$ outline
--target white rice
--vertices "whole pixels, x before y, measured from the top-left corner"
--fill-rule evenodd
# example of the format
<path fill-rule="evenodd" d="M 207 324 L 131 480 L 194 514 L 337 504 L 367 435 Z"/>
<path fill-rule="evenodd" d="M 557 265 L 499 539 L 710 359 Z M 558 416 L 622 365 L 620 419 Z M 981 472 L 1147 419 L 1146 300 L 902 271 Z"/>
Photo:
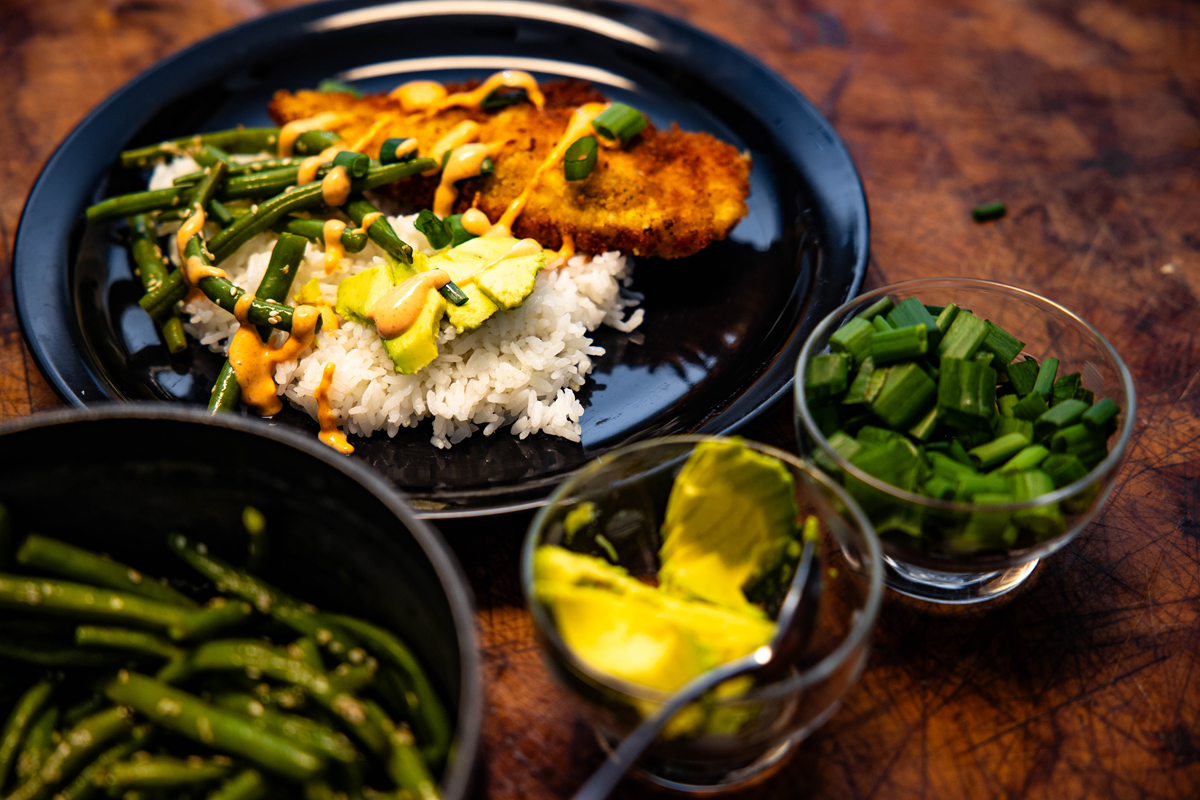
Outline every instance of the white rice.
<path fill-rule="evenodd" d="M 446 449 L 481 430 L 487 436 L 506 426 L 520 439 L 540 431 L 579 442 L 584 408 L 576 397 L 593 365 L 593 359 L 605 353 L 588 335 L 603 323 L 628 333 L 640 325 L 644 311 L 636 308 L 641 296 L 619 290 L 631 282 L 632 263 L 617 251 L 592 258 L 576 255 L 562 268 L 544 270 L 522 308 L 497 312 L 477 330 L 458 335 L 453 327 L 443 322 L 437 359 L 414 375 L 397 374 L 374 328 L 346 321 L 339 329 L 318 334 L 315 346 L 299 359 L 276 367 L 277 392 L 315 418 L 317 405 L 313 395 L 328 361 L 337 364 L 329 394 L 330 405 L 347 432 L 368 436 L 381 430 L 394 437 L 401 427 L 414 427 L 427 418 L 432 419 L 432 445 Z M 324 247 L 310 243 L 293 285 L 293 292 L 317 276 L 324 297 L 334 304 L 339 281 L 381 262 L 383 252 L 372 242 L 360 254 L 346 254 L 334 275 L 324 276 Z M 238 324 L 232 315 L 203 298 L 183 306 L 186 331 L 214 352 L 225 352 Z M 266 268 L 277 236 L 270 232 L 255 237 L 221 265 L 233 283 L 248 291 L 256 288 Z M 435 252 L 413 224 L 416 215 L 387 217 L 401 239 L 426 255 Z M 150 187 L 170 186 L 173 177 L 198 169 L 190 158 L 180 158 L 155 169 Z"/>

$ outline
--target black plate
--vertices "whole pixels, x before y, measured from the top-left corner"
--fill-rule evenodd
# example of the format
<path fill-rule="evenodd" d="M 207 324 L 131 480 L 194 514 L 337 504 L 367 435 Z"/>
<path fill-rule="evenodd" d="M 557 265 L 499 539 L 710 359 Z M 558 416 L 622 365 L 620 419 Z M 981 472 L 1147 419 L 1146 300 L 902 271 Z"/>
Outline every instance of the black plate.
<path fill-rule="evenodd" d="M 782 78 L 740 50 L 661 14 L 610 2 L 531 3 L 523 0 L 420 0 L 396 3 L 331 2 L 280 12 L 219 34 L 161 62 L 124 86 L 82 121 L 50 159 L 30 194 L 15 242 L 14 281 L 20 318 L 34 355 L 56 391 L 74 405 L 149 399 L 206 403 L 219 358 L 196 345 L 172 360 L 136 301 L 141 292 L 123 244 L 109 226 L 86 228 L 81 211 L 103 195 L 140 188 L 141 177 L 111 167 L 121 149 L 204 130 L 268 124 L 265 106 L 275 89 L 311 87 L 324 77 L 341 76 L 368 91 L 382 91 L 414 76 L 450 80 L 483 76 L 503 67 L 528 69 L 540 80 L 563 76 L 592 79 L 608 95 L 641 108 L 657 125 L 709 131 L 753 154 L 749 213 L 727 239 L 684 261 L 638 260 L 633 288 L 645 294 L 644 344 L 605 327 L 595 339 L 605 350 L 580 397 L 585 407 L 581 445 L 542 434 L 519 441 L 504 429 L 487 438 L 478 434 L 446 452 L 430 446 L 430 423 L 390 438 L 352 439 L 359 457 L 382 471 L 430 517 L 466 516 L 532 507 L 570 470 L 612 447 L 659 434 L 732 432 L 789 391 L 796 357 L 806 335 L 825 314 L 858 292 L 868 257 L 868 216 L 862 186 L 845 146 L 817 110 Z M 308 416 L 289 408 L 272 422 L 316 431 Z"/>

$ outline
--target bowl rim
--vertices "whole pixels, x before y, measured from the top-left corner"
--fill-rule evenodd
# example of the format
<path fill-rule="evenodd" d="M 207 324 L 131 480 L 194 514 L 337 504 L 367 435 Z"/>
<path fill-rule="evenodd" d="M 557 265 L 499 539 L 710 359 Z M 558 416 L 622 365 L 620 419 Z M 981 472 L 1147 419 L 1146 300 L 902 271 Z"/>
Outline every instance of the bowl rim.
<path fill-rule="evenodd" d="M 690 434 L 655 438 L 638 442 L 613 450 L 573 473 L 557 487 L 531 522 L 525 536 L 521 552 L 520 579 L 527 606 L 538 630 L 549 639 L 555 649 L 578 670 L 603 687 L 640 700 L 662 704 L 674 693 L 664 692 L 621 679 L 596 669 L 578 657 L 563 640 L 545 608 L 533 595 L 533 558 L 538 542 L 538 534 L 552 510 L 581 480 L 593 474 L 608 463 L 631 453 L 666 445 L 698 444 L 703 442 L 738 440 L 760 452 L 791 464 L 828 489 L 844 504 L 853 522 L 862 530 L 871 561 L 866 599 L 844 639 L 826 656 L 799 675 L 752 689 L 744 695 L 716 701 L 719 706 L 775 699 L 800 691 L 827 678 L 860 646 L 866 644 L 873 629 L 883 598 L 885 568 L 881 544 L 870 521 L 849 494 L 835 481 L 806 459 L 766 444 L 734 436 Z"/>
<path fill-rule="evenodd" d="M 484 695 L 479 644 L 475 624 L 474 597 L 460 564 L 440 534 L 431 524 L 416 516 L 402 492 L 361 461 L 347 457 L 299 431 L 230 414 L 210 415 L 207 410 L 166 403 L 114 403 L 88 408 L 66 408 L 40 412 L 27 417 L 0 423 L 0 448 L 5 436 L 38 429 L 113 420 L 142 421 L 162 420 L 222 428 L 273 441 L 315 458 L 361 485 L 403 523 L 427 557 L 444 591 L 454 620 L 460 660 L 460 686 L 457 718 L 454 733 L 455 750 L 454 763 L 445 770 L 442 782 L 446 796 L 464 798 L 473 782 L 482 733 Z"/>
<path fill-rule="evenodd" d="M 1123 360 L 1108 340 L 1093 326 L 1073 311 L 1035 292 L 995 281 L 951 276 L 922 278 L 890 284 L 860 295 L 831 312 L 815 328 L 802 349 L 796 364 L 793 390 L 795 412 L 802 422 L 806 433 L 839 467 L 867 485 L 892 497 L 912 504 L 945 511 L 964 513 L 979 512 L 1010 512 L 1050 505 L 1066 499 L 1103 479 L 1118 468 L 1123 460 L 1136 423 L 1136 395 L 1132 376 Z M 804 391 L 804 371 L 808 362 L 816 355 L 817 342 L 850 310 L 892 293 L 905 292 L 915 297 L 920 286 L 946 288 L 946 284 L 959 284 L 970 288 L 1000 291 L 1025 300 L 1050 306 L 1092 334 L 1115 365 L 1125 403 L 1118 440 L 1105 459 L 1080 479 L 1050 493 L 1025 501 L 1008 503 L 980 504 L 941 500 L 913 493 L 891 485 L 861 470 L 831 448 L 810 414 Z M 1070 531 L 1048 540 L 1053 542 Z"/>

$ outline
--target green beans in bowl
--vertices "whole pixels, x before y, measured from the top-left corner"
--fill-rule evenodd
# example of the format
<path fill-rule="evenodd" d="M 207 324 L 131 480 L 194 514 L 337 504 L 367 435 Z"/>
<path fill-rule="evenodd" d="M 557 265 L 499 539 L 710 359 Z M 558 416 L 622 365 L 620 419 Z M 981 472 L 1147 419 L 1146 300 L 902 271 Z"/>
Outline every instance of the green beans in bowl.
<path fill-rule="evenodd" d="M 483 711 L 470 593 L 452 555 L 433 529 L 414 517 L 400 495 L 375 473 L 298 434 L 244 420 L 152 405 L 46 414 L 0 429 L 0 675 L 0 793 L 21 800 L 104 796 L 234 798 L 463 798 L 472 778 Z"/>
<path fill-rule="evenodd" d="M 963 277 L 907 281 L 867 293 L 835 310 L 816 327 L 798 359 L 795 386 L 795 422 L 801 447 L 822 468 L 839 479 L 871 520 L 883 542 L 889 586 L 911 596 L 943 603 L 970 603 L 997 597 L 1025 581 L 1040 559 L 1063 546 L 1092 520 L 1111 490 L 1132 433 L 1137 404 L 1130 373 L 1108 341 L 1082 318 L 1053 302 L 1023 289 Z"/>

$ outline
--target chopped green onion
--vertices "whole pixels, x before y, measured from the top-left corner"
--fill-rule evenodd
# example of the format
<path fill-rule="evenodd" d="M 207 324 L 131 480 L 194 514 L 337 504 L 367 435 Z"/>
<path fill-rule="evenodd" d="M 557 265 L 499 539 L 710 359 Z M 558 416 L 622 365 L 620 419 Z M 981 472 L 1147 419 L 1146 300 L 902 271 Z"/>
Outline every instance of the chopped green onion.
<path fill-rule="evenodd" d="M 339 166 L 343 167 L 351 178 L 361 178 L 365 177 L 370 167 L 370 158 L 365 154 L 352 151 L 340 151 L 334 158 L 332 164 L 334 168 Z"/>
<path fill-rule="evenodd" d="M 607 140 L 614 141 L 619 140 L 622 145 L 626 144 L 647 126 L 648 120 L 641 112 L 625 104 L 617 102 L 612 104 L 592 121 L 592 126 L 594 130 Z"/>
<path fill-rule="evenodd" d="M 414 225 L 421 233 L 425 235 L 431 247 L 436 250 L 440 250 L 450 244 L 453 239 L 453 235 L 445 221 L 439 218 L 430 209 L 423 209 L 418 215 Z"/>
<path fill-rule="evenodd" d="M 806 378 L 806 392 L 808 397 L 816 399 L 828 397 L 838 394 L 845 390 L 848 384 L 848 359 L 840 354 L 827 354 L 817 356 L 810 361 Z"/>
<path fill-rule="evenodd" d="M 994 364 L 995 354 L 988 350 L 981 348 L 970 358 L 981 363 L 991 365 L 995 368 Z M 997 369 L 997 373 L 1001 370 Z"/>
<path fill-rule="evenodd" d="M 1028 357 L 1021 361 L 1010 364 L 1007 370 L 1009 381 L 1018 395 L 1024 398 L 1033 390 L 1039 369 L 1037 361 Z"/>
<path fill-rule="evenodd" d="M 932 432 L 936 428 L 939 416 L 936 403 L 923 418 L 911 427 L 908 431 L 909 435 L 915 439 L 922 442 L 928 439 Z"/>
<path fill-rule="evenodd" d="M 870 402 L 873 397 L 868 397 L 868 390 L 871 376 L 875 371 L 874 360 L 868 355 L 862 362 L 842 401 L 842 405 L 852 405 Z M 868 323 L 864 323 L 871 334 L 874 330 Z M 875 391 L 876 395 L 879 388 L 883 387 L 881 382 Z"/>
<path fill-rule="evenodd" d="M 1014 521 L 1022 527 L 1033 531 L 1039 540 L 1048 539 L 1066 530 L 1066 522 L 1057 503 L 1020 510 L 1014 514 Z M 1055 485 L 1051 477 L 1041 470 L 1033 469 L 1013 474 L 1013 495 L 1016 502 L 1024 502 L 1049 493 L 1055 490 Z"/>
<path fill-rule="evenodd" d="M 963 464 L 953 458 L 942 453 L 935 452 L 928 454 L 933 473 L 953 482 L 963 475 L 976 474 L 973 464 Z"/>
<path fill-rule="evenodd" d="M 982 222 L 994 220 L 1003 217 L 1006 213 L 1006 204 L 1000 201 L 993 201 L 993 202 L 982 204 L 973 208 L 971 213 L 975 221 Z"/>
<path fill-rule="evenodd" d="M 1043 397 L 1037 393 L 1030 393 L 1020 400 L 1013 409 L 1013 416 L 1019 419 L 1033 421 L 1037 419 L 1049 409 Z"/>
<path fill-rule="evenodd" d="M 567 150 L 564 156 L 563 167 L 566 180 L 571 181 L 585 180 L 592 172 L 597 162 L 598 154 L 598 146 L 596 138 L 592 136 L 588 136 L 575 141 Z"/>
<path fill-rule="evenodd" d="M 455 214 L 444 219 L 452 234 L 452 241 L 451 246 L 455 247 L 478 236 L 466 230 L 462 225 L 461 220 L 462 214 Z"/>
<path fill-rule="evenodd" d="M 1001 549 L 1014 544 L 1020 532 L 1011 522 L 1011 514 L 1007 512 L 986 510 L 972 511 L 967 523 L 959 534 L 950 541 L 951 548 L 956 550 L 971 551 L 982 549 Z M 989 505 L 1013 502 L 1013 495 L 1005 492 L 989 492 L 976 494 L 974 502 L 983 505 Z"/>
<path fill-rule="evenodd" d="M 480 103 L 479 107 L 483 110 L 494 110 L 518 103 L 528 101 L 526 89 L 518 87 L 499 87 L 487 95 Z"/>
<path fill-rule="evenodd" d="M 871 321 L 871 323 L 877 332 L 886 332 L 893 329 L 884 316 L 880 315 L 875 317 Z"/>
<path fill-rule="evenodd" d="M 997 398 L 997 404 L 1000 415 L 1006 417 L 1015 417 L 1014 408 L 1021 401 L 1016 394 L 1008 394 Z"/>
<path fill-rule="evenodd" d="M 415 141 L 410 138 L 390 138 L 383 143 L 380 148 L 379 159 L 381 164 L 401 163 L 415 158 L 418 152 L 417 148 L 407 143 Z M 403 152 L 406 148 L 412 148 L 407 152 Z"/>
<path fill-rule="evenodd" d="M 1002 493 L 1008 491 L 1010 485 L 1008 476 L 994 473 L 972 473 L 959 475 L 956 482 L 956 494 L 959 500 L 973 501 L 976 496 L 982 493 Z"/>
<path fill-rule="evenodd" d="M 910 362 L 887 368 L 884 384 L 878 395 L 870 405 L 872 412 L 892 428 L 903 428 L 924 412 L 928 405 L 937 395 L 937 385 L 914 363 Z"/>
<path fill-rule="evenodd" d="M 885 442 L 894 439 L 901 438 L 902 434 L 896 431 L 867 424 L 861 427 L 857 435 L 857 439 L 864 444 L 872 444 Z"/>
<path fill-rule="evenodd" d="M 837 431 L 827 439 L 829 448 L 848 461 L 864 446 L 855 439 L 842 431 Z M 815 461 L 828 471 L 836 473 L 841 471 L 834 460 L 823 450 L 818 450 L 813 456 Z"/>
<path fill-rule="evenodd" d="M 994 353 L 993 366 L 999 370 L 1007 368 L 1022 351 L 1025 343 L 1013 336 L 993 322 L 989 320 L 985 322 L 988 330 L 983 343 L 984 348 Z"/>
<path fill-rule="evenodd" d="M 1032 442 L 1034 438 L 1034 424 L 1029 421 L 1017 418 L 999 417 L 993 433 L 994 437 L 1000 437 L 1012 433 L 1019 433 Z"/>
<path fill-rule="evenodd" d="M 858 314 L 857 318 L 872 321 L 876 316 L 887 315 L 895 305 L 894 301 L 889 297 L 886 296 L 878 300 Z"/>
<path fill-rule="evenodd" d="M 980 347 L 987 335 L 988 330 L 986 322 L 978 318 L 968 311 L 959 311 L 937 348 L 938 359 L 970 359 Z"/>
<path fill-rule="evenodd" d="M 1091 443 L 1095 441 L 1096 433 L 1081 422 L 1064 428 L 1054 433 L 1050 440 L 1051 450 L 1055 453 L 1069 452 L 1078 456 L 1080 451 L 1090 450 Z"/>
<path fill-rule="evenodd" d="M 935 321 L 940 335 L 944 336 L 960 311 L 959 307 L 953 303 L 948 303 L 938 314 Z"/>
<path fill-rule="evenodd" d="M 1047 410 L 1035 420 L 1034 425 L 1035 438 L 1039 441 L 1045 441 L 1062 429 L 1075 425 L 1081 421 L 1083 414 L 1089 407 L 1081 401 L 1072 398 L 1061 402 Z M 1089 434 L 1092 429 L 1088 428 Z"/>
<path fill-rule="evenodd" d="M 1070 399 L 1074 399 L 1082 387 L 1081 373 L 1075 372 L 1057 378 L 1054 382 L 1052 392 L 1052 399 L 1051 404 L 1056 405 L 1064 400 Z"/>
<path fill-rule="evenodd" d="M 869 321 L 857 317 L 852 319 L 832 334 L 829 339 L 829 344 L 832 351 L 846 353 L 857 362 L 861 360 L 866 353 L 870 344 L 871 337 L 875 332 L 874 328 Z"/>
<path fill-rule="evenodd" d="M 1091 430 L 1096 431 L 1104 430 L 1116 417 L 1120 413 L 1120 408 L 1112 399 L 1105 397 L 1089 408 L 1082 416 L 1082 420 Z"/>
<path fill-rule="evenodd" d="M 1084 478 L 1089 473 L 1076 456 L 1065 453 L 1051 454 L 1041 465 L 1041 469 L 1053 479 L 1056 488 L 1061 488 Z"/>
<path fill-rule="evenodd" d="M 1031 443 L 1029 438 L 1019 433 L 1009 433 L 985 444 L 972 448 L 968 452 L 979 469 L 987 470 L 1007 460 L 1026 447 Z"/>
<path fill-rule="evenodd" d="M 887 368 L 874 368 L 867 381 L 867 386 L 864 395 L 864 402 L 869 405 L 875 401 L 882 390 L 887 377 Z"/>
<path fill-rule="evenodd" d="M 363 93 L 355 87 L 337 79 L 327 78 L 318 83 L 316 90 L 321 93 L 343 93 L 350 94 L 357 98 L 363 97 Z"/>
<path fill-rule="evenodd" d="M 872 335 L 869 346 L 869 354 L 878 365 L 906 359 L 911 359 L 926 353 L 928 345 L 927 338 L 927 330 L 924 325 L 919 324 L 884 332 L 877 332 Z"/>
<path fill-rule="evenodd" d="M 929 347 L 935 348 L 940 340 L 940 330 L 937 325 L 937 320 L 915 296 L 903 301 L 885 316 L 892 328 L 900 329 L 918 325 L 923 326 L 926 330 L 926 334 L 929 341 Z"/>
<path fill-rule="evenodd" d="M 944 357 L 941 363 L 941 372 L 937 385 L 937 404 L 944 422 L 962 431 L 971 430 L 991 431 L 992 419 L 996 415 L 995 400 L 996 372 L 989 366 L 978 362 Z"/>
<path fill-rule="evenodd" d="M 1048 400 L 1052 397 L 1054 380 L 1060 361 L 1056 358 L 1048 358 L 1040 365 L 1038 374 L 1033 389 Z"/>
<path fill-rule="evenodd" d="M 965 448 L 957 437 L 951 441 L 948 453 L 950 457 L 962 464 L 967 465 L 973 468 L 973 463 L 968 454 Z"/>
<path fill-rule="evenodd" d="M 934 475 L 924 484 L 923 489 L 925 494 L 936 499 L 945 500 L 953 500 L 956 493 L 956 483 L 938 475 Z"/>
<path fill-rule="evenodd" d="M 1050 454 L 1049 449 L 1041 445 L 1033 444 L 1022 449 L 1011 458 L 998 469 L 999 474 L 1007 474 L 1037 468 Z"/>
<path fill-rule="evenodd" d="M 1094 394 L 1090 389 L 1080 388 L 1076 393 L 1075 398 L 1084 401 L 1090 406 L 1095 402 L 1095 398 Z"/>

